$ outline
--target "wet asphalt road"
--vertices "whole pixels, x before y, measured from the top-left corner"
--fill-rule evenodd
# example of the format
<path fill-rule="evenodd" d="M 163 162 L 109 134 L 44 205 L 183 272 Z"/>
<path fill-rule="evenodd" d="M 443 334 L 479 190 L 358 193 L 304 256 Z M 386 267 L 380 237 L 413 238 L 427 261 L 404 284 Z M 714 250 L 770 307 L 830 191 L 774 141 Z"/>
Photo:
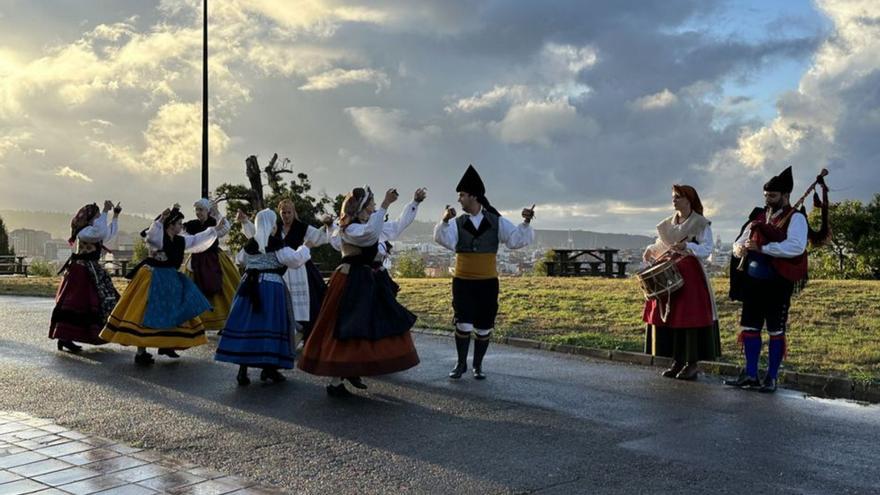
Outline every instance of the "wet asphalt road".
<path fill-rule="evenodd" d="M 0 296 L 0 408 L 53 418 L 66 426 L 144 447 L 297 493 L 779 493 L 783 494 L 880 493 L 880 407 L 817 399 L 787 390 L 769 396 L 722 387 L 714 377 L 689 384 L 659 377 L 656 369 L 494 345 L 483 364 L 490 379 L 451 381 L 445 375 L 455 362 L 452 340 L 424 335 L 415 336 L 423 364 L 394 376 L 366 380 L 371 389 L 348 401 L 327 398 L 323 379 L 288 370 L 286 384 L 235 386 L 235 367 L 210 360 L 216 339 L 174 361 L 160 357 L 152 368 L 135 367 L 132 350 L 112 345 L 88 349 L 79 356 L 57 352 L 46 336 L 52 304 L 51 299 Z"/>

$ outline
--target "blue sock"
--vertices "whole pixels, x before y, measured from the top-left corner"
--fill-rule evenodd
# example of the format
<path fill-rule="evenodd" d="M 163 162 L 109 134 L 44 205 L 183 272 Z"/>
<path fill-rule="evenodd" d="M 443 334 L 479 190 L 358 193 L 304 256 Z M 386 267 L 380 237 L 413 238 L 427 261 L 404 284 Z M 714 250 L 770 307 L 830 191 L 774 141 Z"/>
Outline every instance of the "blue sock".
<path fill-rule="evenodd" d="M 760 333 L 754 332 L 743 332 L 743 342 L 746 361 L 746 374 L 750 377 L 757 378 L 758 370 L 758 365 L 762 344 Z"/>
<path fill-rule="evenodd" d="M 777 379 L 778 371 L 782 362 L 785 352 L 786 343 L 784 334 L 780 336 L 772 336 L 768 344 L 768 365 L 767 376 L 772 379 Z"/>

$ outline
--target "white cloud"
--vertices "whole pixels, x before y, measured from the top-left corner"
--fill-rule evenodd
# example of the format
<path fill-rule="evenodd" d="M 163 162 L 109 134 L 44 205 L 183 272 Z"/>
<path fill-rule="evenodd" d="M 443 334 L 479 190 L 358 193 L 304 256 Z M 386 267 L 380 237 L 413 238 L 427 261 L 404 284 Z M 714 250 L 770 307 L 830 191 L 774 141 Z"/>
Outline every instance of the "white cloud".
<path fill-rule="evenodd" d="M 299 87 L 300 90 L 307 91 L 321 91 L 333 89 L 346 85 L 361 83 L 368 83 L 375 84 L 377 93 L 386 88 L 390 85 L 390 79 L 384 72 L 371 69 L 361 69 L 347 70 L 338 68 L 329 71 L 314 75 L 309 77 L 307 83 Z"/>
<path fill-rule="evenodd" d="M 406 121 L 407 112 L 397 109 L 386 109 L 378 107 L 350 107 L 345 109 L 355 127 L 364 139 L 372 144 L 389 150 L 414 152 L 420 149 L 430 137 L 435 136 L 441 132 L 437 126 L 409 126 Z"/>
<path fill-rule="evenodd" d="M 643 110 L 653 110 L 667 107 L 676 103 L 678 99 L 676 95 L 667 89 L 651 95 L 646 95 L 635 100 L 632 104 L 637 108 Z"/>
<path fill-rule="evenodd" d="M 510 108 L 504 118 L 499 122 L 489 123 L 489 129 L 502 141 L 508 143 L 533 143 L 548 146 L 558 138 L 573 136 L 592 136 L 598 132 L 598 125 L 591 119 L 585 116 L 578 115 L 576 108 L 564 100 L 560 99 L 551 101 L 539 102 L 532 101 L 516 105 Z"/>
<path fill-rule="evenodd" d="M 529 93 L 529 87 L 525 85 L 501 86 L 497 84 L 493 89 L 485 93 L 477 93 L 470 97 L 457 100 L 452 104 L 445 107 L 446 113 L 460 112 L 467 113 L 495 107 L 506 102 L 524 101 Z"/>
<path fill-rule="evenodd" d="M 55 174 L 56 176 L 65 177 L 71 178 L 77 180 L 91 183 L 94 180 L 80 171 L 75 170 L 68 166 L 65 166 L 58 169 Z"/>

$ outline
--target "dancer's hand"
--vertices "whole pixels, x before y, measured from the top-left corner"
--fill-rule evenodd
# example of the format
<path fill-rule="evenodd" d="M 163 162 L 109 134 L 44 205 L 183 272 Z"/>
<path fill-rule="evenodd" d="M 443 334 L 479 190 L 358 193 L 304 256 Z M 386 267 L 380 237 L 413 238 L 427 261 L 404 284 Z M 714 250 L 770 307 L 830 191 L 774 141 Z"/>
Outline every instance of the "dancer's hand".
<path fill-rule="evenodd" d="M 105 200 L 104 203 L 103 212 L 108 212 L 112 210 L 114 206 L 111 200 Z"/>
<path fill-rule="evenodd" d="M 385 197 L 381 205 L 382 209 L 386 209 L 393 203 L 398 199 L 399 195 L 396 189 L 392 188 L 386 192 Z"/>
<path fill-rule="evenodd" d="M 113 209 L 114 217 L 114 218 L 118 217 L 122 210 L 121 203 L 117 203 Z"/>
<path fill-rule="evenodd" d="M 456 212 L 455 208 L 451 207 L 450 205 L 446 205 L 444 214 L 442 218 L 442 222 L 446 223 L 450 220 L 456 217 Z"/>
<path fill-rule="evenodd" d="M 415 202 L 420 203 L 426 199 L 427 192 L 427 188 L 420 188 L 416 190 L 414 194 L 414 198 L 413 198 Z"/>
<path fill-rule="evenodd" d="M 321 217 L 321 224 L 329 228 L 333 225 L 334 220 L 333 216 L 329 215 L 330 214 L 326 214 Z"/>
<path fill-rule="evenodd" d="M 236 221 L 240 223 L 242 223 L 248 220 L 248 216 L 240 209 L 238 209 L 237 212 L 236 217 Z"/>
<path fill-rule="evenodd" d="M 534 217 L 535 204 L 533 204 L 531 208 L 524 208 L 522 211 L 522 217 L 524 218 L 524 222 L 526 223 L 530 223 L 530 222 Z"/>

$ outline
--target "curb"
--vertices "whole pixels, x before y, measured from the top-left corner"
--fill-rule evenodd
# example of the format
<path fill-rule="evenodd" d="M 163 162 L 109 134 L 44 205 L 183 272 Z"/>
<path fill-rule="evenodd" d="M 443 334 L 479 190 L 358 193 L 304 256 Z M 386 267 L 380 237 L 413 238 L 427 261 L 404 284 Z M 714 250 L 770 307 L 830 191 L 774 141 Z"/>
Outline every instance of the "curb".
<path fill-rule="evenodd" d="M 786 388 L 800 391 L 824 398 L 845 399 L 871 403 L 880 403 L 880 383 L 871 383 L 855 382 L 848 378 L 791 371 L 780 371 L 779 383 Z M 658 357 L 636 352 L 585 347 L 565 344 L 558 344 L 517 337 L 502 337 L 493 339 L 496 343 L 521 348 L 547 351 L 644 366 L 669 367 L 673 361 L 669 358 Z M 734 364 L 722 362 L 699 362 L 699 368 L 703 373 L 713 375 L 736 376 L 740 373 L 741 367 Z M 415 333 L 452 338 L 452 333 L 447 331 L 424 329 L 412 329 Z"/>

